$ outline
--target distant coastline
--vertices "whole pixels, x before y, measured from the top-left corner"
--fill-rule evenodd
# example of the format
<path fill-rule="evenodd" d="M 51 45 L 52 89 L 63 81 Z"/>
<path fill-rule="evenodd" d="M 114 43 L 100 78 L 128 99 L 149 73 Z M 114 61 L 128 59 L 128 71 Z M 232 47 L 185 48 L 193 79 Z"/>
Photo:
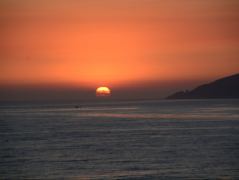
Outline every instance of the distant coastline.
<path fill-rule="evenodd" d="M 165 98 L 168 99 L 203 99 L 222 98 L 239 98 L 239 73 L 231 76 L 228 76 L 214 81 L 210 83 L 201 85 L 190 91 L 189 90 L 183 91 L 179 91 Z"/>

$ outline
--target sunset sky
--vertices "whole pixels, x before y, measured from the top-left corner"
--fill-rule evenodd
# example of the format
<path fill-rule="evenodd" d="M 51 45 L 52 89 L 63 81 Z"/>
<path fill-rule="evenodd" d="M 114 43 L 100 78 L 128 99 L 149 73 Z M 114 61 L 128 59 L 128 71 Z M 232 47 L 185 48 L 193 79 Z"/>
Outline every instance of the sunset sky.
<path fill-rule="evenodd" d="M 41 87 L 45 86 L 52 87 L 74 87 L 94 90 L 99 86 L 108 86 L 114 89 L 121 89 L 129 94 L 136 89 L 140 89 L 139 96 L 144 92 L 148 95 L 152 89 L 162 95 L 183 87 L 190 88 L 202 82 L 206 82 L 239 72 L 239 0 L 233 0 L 113 0 L 8 0 L 0 0 L 0 31 L 1 35 L 0 52 L 0 87 L 16 86 Z"/>

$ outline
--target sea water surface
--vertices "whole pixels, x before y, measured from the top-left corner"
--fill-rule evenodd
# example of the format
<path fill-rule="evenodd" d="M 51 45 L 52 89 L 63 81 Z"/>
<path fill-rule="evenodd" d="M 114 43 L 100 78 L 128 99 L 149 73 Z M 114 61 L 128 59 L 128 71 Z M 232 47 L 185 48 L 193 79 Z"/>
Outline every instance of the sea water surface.
<path fill-rule="evenodd" d="M 158 101 L 127 101 L 123 102 L 71 103 L 1 103 L 0 108 L 0 179 L 239 179 L 239 100 L 160 100 Z M 76 103 L 79 107 L 75 107 Z"/>

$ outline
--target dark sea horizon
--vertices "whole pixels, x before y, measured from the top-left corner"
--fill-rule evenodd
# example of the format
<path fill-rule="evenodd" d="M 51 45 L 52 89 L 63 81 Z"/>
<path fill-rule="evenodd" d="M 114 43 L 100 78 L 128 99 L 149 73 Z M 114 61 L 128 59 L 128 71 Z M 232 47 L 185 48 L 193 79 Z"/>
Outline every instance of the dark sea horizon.
<path fill-rule="evenodd" d="M 213 99 L 207 100 L 177 100 L 131 101 L 87 102 L 26 102 L 16 103 L 10 102 L 0 103 L 0 179 L 239 179 L 239 99 Z"/>

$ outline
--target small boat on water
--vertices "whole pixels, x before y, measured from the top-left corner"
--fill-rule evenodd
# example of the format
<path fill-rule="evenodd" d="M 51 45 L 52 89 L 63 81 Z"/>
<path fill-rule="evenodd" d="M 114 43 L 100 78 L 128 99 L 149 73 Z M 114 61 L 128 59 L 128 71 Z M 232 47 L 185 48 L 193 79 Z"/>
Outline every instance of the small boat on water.
<path fill-rule="evenodd" d="M 79 105 L 75 105 L 74 108 L 80 108 L 80 106 Z"/>

